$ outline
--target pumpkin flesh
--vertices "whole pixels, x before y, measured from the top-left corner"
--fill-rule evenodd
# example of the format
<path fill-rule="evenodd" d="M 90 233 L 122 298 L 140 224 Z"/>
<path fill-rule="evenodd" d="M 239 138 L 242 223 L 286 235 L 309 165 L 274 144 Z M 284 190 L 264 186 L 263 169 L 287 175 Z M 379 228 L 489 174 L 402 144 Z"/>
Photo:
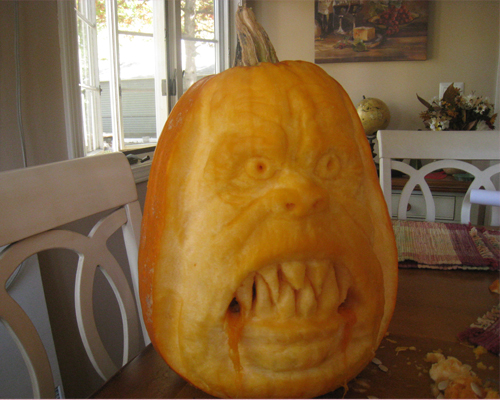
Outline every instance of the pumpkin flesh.
<path fill-rule="evenodd" d="M 283 62 L 276 64 L 263 63 L 253 67 L 236 67 L 198 83 L 184 95 L 171 113 L 157 148 L 150 177 L 144 215 L 140 254 L 140 288 L 143 313 L 153 344 L 173 369 L 204 391 L 219 397 L 315 397 L 345 384 L 365 367 L 371 359 L 387 327 L 394 305 L 397 280 L 397 256 L 389 218 L 378 183 L 368 144 L 355 109 L 340 85 L 315 65 L 304 62 Z"/>

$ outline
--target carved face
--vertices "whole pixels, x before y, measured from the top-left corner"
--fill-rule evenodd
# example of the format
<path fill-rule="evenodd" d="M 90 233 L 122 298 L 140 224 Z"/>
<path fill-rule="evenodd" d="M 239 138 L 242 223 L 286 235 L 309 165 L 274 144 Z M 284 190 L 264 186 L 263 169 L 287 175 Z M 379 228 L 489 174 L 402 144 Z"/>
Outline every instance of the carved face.
<path fill-rule="evenodd" d="M 368 145 L 356 112 L 341 87 L 317 67 L 309 63 L 285 62 L 229 70 L 197 85 L 173 111 L 162 136 L 172 135 L 165 142 L 163 153 L 159 143 L 148 191 L 141 246 L 141 294 L 146 323 L 154 345 L 174 370 L 208 393 L 223 397 L 314 397 L 346 383 L 372 359 L 394 306 L 397 259 L 385 205 L 376 182 L 376 174 L 367 167 Z M 383 241 L 383 251 L 375 242 Z"/>

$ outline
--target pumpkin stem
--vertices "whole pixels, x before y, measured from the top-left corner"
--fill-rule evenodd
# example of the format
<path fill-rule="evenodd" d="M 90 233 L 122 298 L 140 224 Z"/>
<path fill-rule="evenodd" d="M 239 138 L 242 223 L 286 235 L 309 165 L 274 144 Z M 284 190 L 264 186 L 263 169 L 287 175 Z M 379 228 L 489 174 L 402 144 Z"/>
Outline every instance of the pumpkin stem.
<path fill-rule="evenodd" d="M 266 32 L 258 22 L 252 10 L 244 5 L 239 7 L 236 16 L 237 43 L 235 59 L 233 66 L 252 66 L 256 65 L 260 62 L 265 62 L 278 63 L 279 61 L 274 48 Z"/>

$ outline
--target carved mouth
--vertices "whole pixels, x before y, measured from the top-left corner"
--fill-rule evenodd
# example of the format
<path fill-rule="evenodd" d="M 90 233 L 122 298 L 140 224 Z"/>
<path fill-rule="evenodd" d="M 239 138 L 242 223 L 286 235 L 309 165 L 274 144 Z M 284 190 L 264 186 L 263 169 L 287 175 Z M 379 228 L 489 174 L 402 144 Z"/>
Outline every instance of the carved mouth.
<path fill-rule="evenodd" d="M 257 317 L 262 318 L 270 317 L 284 320 L 296 317 L 300 318 L 325 317 L 337 311 L 347 303 L 351 279 L 347 270 L 334 265 L 331 260 L 310 260 L 306 261 L 290 261 L 268 265 L 255 272 L 250 273 L 243 281 L 235 293 L 227 311 L 234 315 L 238 314 L 247 318 Z"/>
<path fill-rule="evenodd" d="M 247 364 L 273 371 L 303 370 L 318 366 L 328 360 L 343 334 L 357 321 L 351 309 L 354 305 L 353 280 L 348 269 L 329 260 L 315 260 L 289 261 L 268 265 L 248 275 L 237 289 L 227 311 L 230 355 L 236 370 L 241 370 L 240 350 Z M 245 343 L 243 347 L 239 347 L 240 340 Z"/>

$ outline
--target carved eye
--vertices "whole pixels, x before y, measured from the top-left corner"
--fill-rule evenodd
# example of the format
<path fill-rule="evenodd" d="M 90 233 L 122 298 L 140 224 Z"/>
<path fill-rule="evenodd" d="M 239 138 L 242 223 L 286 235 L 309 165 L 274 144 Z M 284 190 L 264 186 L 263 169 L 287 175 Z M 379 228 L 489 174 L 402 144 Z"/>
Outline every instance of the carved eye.
<path fill-rule="evenodd" d="M 268 179 L 274 174 L 275 170 L 273 163 L 269 160 L 261 157 L 255 157 L 248 160 L 245 166 L 245 170 L 247 174 L 251 177 L 255 179 Z"/>
<path fill-rule="evenodd" d="M 340 162 L 337 156 L 333 152 L 329 152 L 320 157 L 315 169 L 315 174 L 320 177 L 324 179 L 330 179 L 334 178 L 337 174 L 340 168 Z"/>

